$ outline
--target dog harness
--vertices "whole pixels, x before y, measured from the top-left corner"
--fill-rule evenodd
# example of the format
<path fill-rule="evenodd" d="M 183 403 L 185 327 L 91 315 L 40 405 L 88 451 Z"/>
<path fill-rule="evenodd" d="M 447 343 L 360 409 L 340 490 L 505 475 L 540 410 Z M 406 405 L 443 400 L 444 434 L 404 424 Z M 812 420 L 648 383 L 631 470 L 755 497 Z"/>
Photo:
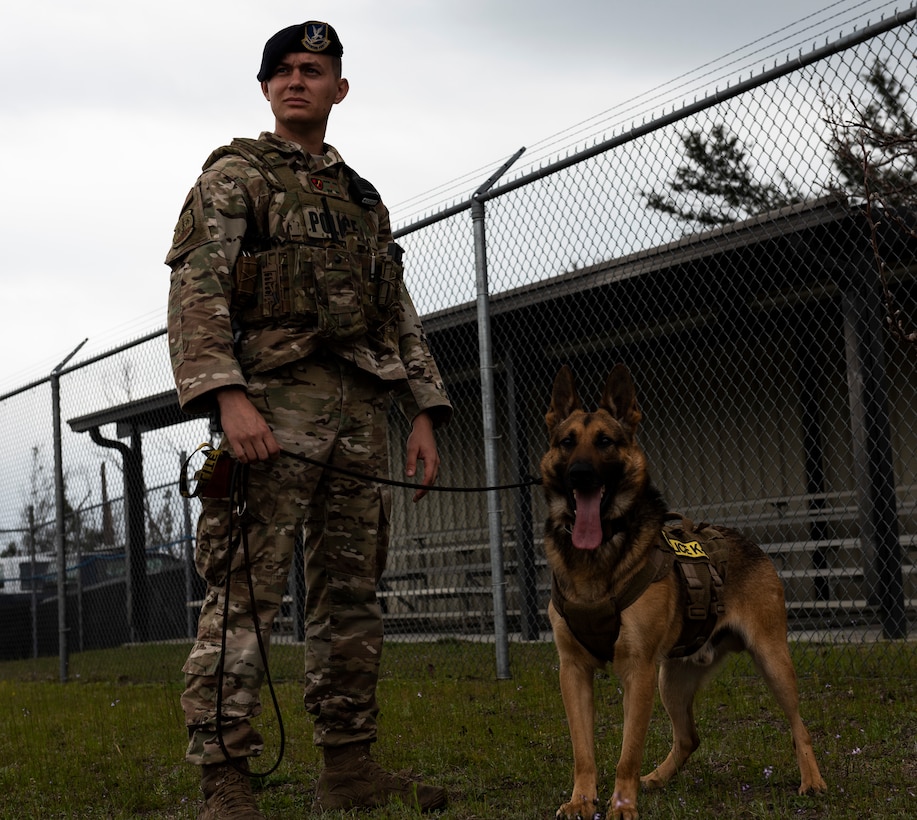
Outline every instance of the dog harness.
<path fill-rule="evenodd" d="M 682 630 L 675 644 L 667 653 L 668 658 L 687 657 L 701 648 L 711 635 L 718 619 L 723 613 L 722 590 L 727 564 L 727 548 L 723 536 L 717 529 L 705 524 L 695 527 L 691 521 L 677 514 L 670 516 L 681 523 L 664 525 L 646 563 L 621 594 L 602 601 L 586 604 L 569 601 L 562 594 L 557 583 L 556 576 L 552 577 L 552 604 L 564 619 L 574 636 L 594 657 L 606 662 L 612 662 L 621 622 L 620 613 L 636 601 L 650 585 L 663 579 L 677 566 L 677 577 L 683 601 L 685 616 Z"/>

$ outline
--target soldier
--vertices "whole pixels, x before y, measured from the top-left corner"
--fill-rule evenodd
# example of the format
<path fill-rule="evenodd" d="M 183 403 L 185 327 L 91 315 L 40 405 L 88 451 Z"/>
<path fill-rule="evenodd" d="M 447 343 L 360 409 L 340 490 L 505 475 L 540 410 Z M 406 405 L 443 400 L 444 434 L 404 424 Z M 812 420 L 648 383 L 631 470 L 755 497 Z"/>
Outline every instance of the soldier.
<path fill-rule="evenodd" d="M 428 811 L 446 804 L 445 790 L 389 773 L 372 759 L 369 745 L 376 740 L 377 685 L 383 621 L 375 590 L 386 561 L 390 493 L 377 484 L 304 463 L 297 455 L 375 476 L 387 473 L 386 416 L 392 398 L 411 421 L 405 468 L 409 477 L 423 461 L 423 483 L 413 497 L 418 501 L 436 479 L 439 462 L 433 430 L 449 420 L 452 409 L 410 297 L 402 285 L 401 250 L 393 241 L 388 213 L 374 188 L 356 174 L 324 140 L 329 114 L 350 88 L 341 73 L 342 45 L 335 30 L 325 22 L 312 21 L 283 29 L 267 41 L 257 79 L 275 117 L 274 131 L 220 148 L 211 155 L 183 207 L 166 261 L 172 270 L 169 304 L 169 348 L 181 405 L 188 413 L 218 412 L 224 444 L 249 471 L 246 510 L 240 520 L 225 499 L 203 498 L 196 552 L 197 569 L 208 584 L 195 643 L 183 669 L 187 681 L 182 703 L 190 736 L 186 759 L 202 767 L 203 818 L 261 818 L 247 777 L 247 759 L 263 751 L 263 739 L 250 723 L 261 711 L 259 692 L 265 672 L 257 644 L 256 622 L 267 639 L 282 600 L 297 538 L 304 540 L 306 588 L 306 708 L 315 717 L 314 740 L 325 756 L 312 809 L 319 811 L 378 806 L 394 797 Z M 230 544 L 244 527 L 249 563 Z M 222 707 L 217 735 L 216 689 L 222 664 Z M 249 575 L 255 590 L 255 613 L 249 602 Z M 223 600 L 229 571 L 230 601 Z"/>

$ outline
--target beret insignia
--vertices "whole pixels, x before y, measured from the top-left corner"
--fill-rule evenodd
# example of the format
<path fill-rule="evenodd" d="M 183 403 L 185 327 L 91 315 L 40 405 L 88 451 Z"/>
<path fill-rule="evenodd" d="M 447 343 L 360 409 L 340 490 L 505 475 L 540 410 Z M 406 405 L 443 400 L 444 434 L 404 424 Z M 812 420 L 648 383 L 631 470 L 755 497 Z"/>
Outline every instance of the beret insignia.
<path fill-rule="evenodd" d="M 328 24 L 320 22 L 310 22 L 305 24 L 304 36 L 301 42 L 305 49 L 312 52 L 323 52 L 331 43 Z"/>

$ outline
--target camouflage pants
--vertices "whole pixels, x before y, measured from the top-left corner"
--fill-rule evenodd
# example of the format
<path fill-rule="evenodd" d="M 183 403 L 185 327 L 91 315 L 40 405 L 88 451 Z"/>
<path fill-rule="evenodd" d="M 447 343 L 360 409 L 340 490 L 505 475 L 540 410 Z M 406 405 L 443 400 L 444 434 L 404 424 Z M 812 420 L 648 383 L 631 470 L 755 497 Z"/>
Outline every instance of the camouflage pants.
<path fill-rule="evenodd" d="M 219 664 L 223 664 L 221 729 L 224 744 L 231 757 L 257 755 L 263 750 L 263 739 L 250 722 L 261 712 L 260 690 L 265 672 L 258 647 L 248 585 L 250 572 L 264 645 L 268 644 L 274 619 L 281 606 L 297 538 L 304 542 L 306 594 L 306 655 L 305 708 L 315 716 L 314 742 L 330 746 L 375 739 L 378 708 L 375 695 L 383 635 L 381 609 L 376 598 L 376 585 L 384 567 L 387 550 L 390 492 L 382 487 L 282 455 L 274 461 L 250 465 L 246 510 L 241 521 L 235 515 L 231 523 L 228 499 L 204 499 L 198 527 L 196 567 L 208 585 L 199 620 L 197 639 L 183 668 L 187 680 L 182 702 L 190 737 L 186 758 L 197 765 L 225 760 L 216 732 L 216 696 Z M 283 450 L 372 475 L 388 474 L 386 427 L 389 394 L 381 381 L 332 356 L 321 356 L 250 379 L 249 396 L 268 421 Z M 241 526 L 246 528 L 249 566 L 246 573 L 240 540 Z M 227 562 L 232 553 L 229 603 L 225 601 Z M 227 628 L 225 657 L 220 657 L 224 618 Z M 230 527 L 236 550 L 229 550 Z"/>

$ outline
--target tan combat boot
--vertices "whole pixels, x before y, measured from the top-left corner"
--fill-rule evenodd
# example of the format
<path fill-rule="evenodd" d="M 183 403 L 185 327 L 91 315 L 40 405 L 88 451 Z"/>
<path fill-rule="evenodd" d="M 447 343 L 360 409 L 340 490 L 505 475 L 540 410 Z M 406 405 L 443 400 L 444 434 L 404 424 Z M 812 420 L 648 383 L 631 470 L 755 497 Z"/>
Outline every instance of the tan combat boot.
<path fill-rule="evenodd" d="M 202 766 L 202 775 L 201 786 L 205 801 L 198 814 L 198 820 L 265 820 L 264 815 L 259 811 L 252 792 L 247 760 L 243 758 L 234 760 L 235 764 L 227 762 Z"/>
<path fill-rule="evenodd" d="M 319 776 L 312 811 L 344 810 L 383 806 L 393 799 L 423 811 L 427 811 L 444 807 L 447 801 L 445 789 L 416 782 L 404 774 L 389 773 L 371 758 L 369 743 L 358 743 L 337 747 L 324 747 L 324 767 Z"/>

